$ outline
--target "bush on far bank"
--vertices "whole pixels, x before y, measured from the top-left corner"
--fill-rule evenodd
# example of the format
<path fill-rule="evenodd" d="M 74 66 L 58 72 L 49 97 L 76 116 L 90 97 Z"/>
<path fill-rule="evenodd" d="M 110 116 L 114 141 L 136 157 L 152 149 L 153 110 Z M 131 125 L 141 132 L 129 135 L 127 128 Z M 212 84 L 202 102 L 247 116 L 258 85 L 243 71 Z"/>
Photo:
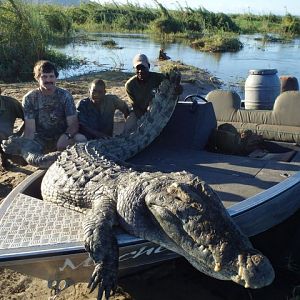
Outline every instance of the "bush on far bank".
<path fill-rule="evenodd" d="M 212 35 L 206 35 L 199 39 L 197 39 L 191 42 L 191 47 L 202 51 L 209 52 L 236 52 L 242 49 L 243 45 L 239 40 L 236 34 L 228 33 L 224 32 L 220 32 Z"/>

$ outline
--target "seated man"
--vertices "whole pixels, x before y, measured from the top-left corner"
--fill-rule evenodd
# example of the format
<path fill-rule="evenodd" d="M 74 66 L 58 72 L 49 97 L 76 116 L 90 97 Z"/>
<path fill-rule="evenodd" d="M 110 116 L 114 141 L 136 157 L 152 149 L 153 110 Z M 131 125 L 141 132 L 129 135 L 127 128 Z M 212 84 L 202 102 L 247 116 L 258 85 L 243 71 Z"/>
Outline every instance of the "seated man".
<path fill-rule="evenodd" d="M 65 149 L 68 145 L 72 145 L 76 142 L 83 142 L 87 139 L 82 135 L 78 133 L 78 122 L 76 109 L 72 95 L 67 90 L 57 87 L 56 84 L 58 73 L 55 65 L 48 61 L 41 60 L 36 63 L 34 69 L 34 76 L 40 86 L 24 95 L 23 102 L 25 122 L 24 138 L 33 139 L 37 142 L 42 145 L 44 152 L 61 151 Z"/>
<path fill-rule="evenodd" d="M 126 92 L 129 97 L 133 110 L 125 125 L 125 131 L 128 132 L 132 131 L 136 126 L 137 119 L 138 119 L 146 112 L 151 101 L 154 95 L 155 91 L 159 86 L 162 81 L 166 78 L 164 74 L 149 71 L 150 67 L 149 61 L 146 55 L 142 54 L 137 54 L 133 60 L 133 66 L 136 70 L 136 74 L 127 81 L 125 85 Z M 182 93 L 182 86 L 178 83 L 177 91 L 178 95 Z"/>
<path fill-rule="evenodd" d="M 13 134 L 14 125 L 17 118 L 24 119 L 23 111 L 21 103 L 15 99 L 7 96 L 1 96 L 1 88 L 0 90 L 0 145 L 2 141 L 2 140 L 6 140 L 9 136 Z M 7 161 L 7 157 L 0 146 L 0 167 L 1 169 L 1 165 L 4 169 L 6 168 L 8 163 Z M 23 129 L 23 127 L 22 127 L 19 132 L 20 134 Z"/>
<path fill-rule="evenodd" d="M 116 96 L 110 94 L 106 94 L 106 89 L 104 81 L 99 79 L 96 79 L 91 83 L 89 93 L 89 97 L 80 101 L 77 108 L 78 113 L 80 133 L 84 134 L 89 140 L 93 139 L 111 137 L 113 134 L 113 129 L 114 115 L 116 110 L 120 110 L 124 115 L 125 119 L 129 114 L 129 109 L 125 101 L 123 101 Z"/>

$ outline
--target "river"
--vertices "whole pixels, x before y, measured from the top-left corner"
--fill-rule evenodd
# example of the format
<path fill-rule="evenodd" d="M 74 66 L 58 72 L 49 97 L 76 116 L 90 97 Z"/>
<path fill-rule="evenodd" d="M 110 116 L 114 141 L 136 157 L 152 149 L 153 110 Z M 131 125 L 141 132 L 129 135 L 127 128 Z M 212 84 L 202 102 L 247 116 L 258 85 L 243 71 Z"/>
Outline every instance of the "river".
<path fill-rule="evenodd" d="M 300 51 L 300 38 L 295 39 L 288 43 L 269 42 L 265 43 L 256 39 L 260 35 L 241 35 L 240 40 L 244 45 L 243 49 L 234 53 L 207 53 L 196 50 L 183 43 L 173 42 L 164 42 L 151 38 L 151 36 L 144 34 L 124 34 L 102 33 L 95 33 L 88 35 L 84 41 L 80 40 L 61 46 L 55 46 L 54 48 L 70 56 L 86 61 L 86 63 L 77 68 L 62 70 L 60 78 L 65 78 L 76 75 L 108 69 L 112 69 L 128 71 L 133 71 L 132 64 L 132 59 L 136 53 L 145 53 L 150 59 L 152 70 L 157 70 L 157 58 L 160 48 L 164 48 L 168 55 L 173 60 L 178 60 L 186 64 L 207 70 L 224 82 L 224 88 L 229 88 L 243 94 L 243 84 L 248 75 L 249 69 L 278 69 L 278 76 L 285 75 L 290 75 L 294 76 L 300 80 L 300 70 L 299 65 Z M 102 42 L 110 39 L 114 39 L 120 49 L 110 49 L 102 45 Z"/>

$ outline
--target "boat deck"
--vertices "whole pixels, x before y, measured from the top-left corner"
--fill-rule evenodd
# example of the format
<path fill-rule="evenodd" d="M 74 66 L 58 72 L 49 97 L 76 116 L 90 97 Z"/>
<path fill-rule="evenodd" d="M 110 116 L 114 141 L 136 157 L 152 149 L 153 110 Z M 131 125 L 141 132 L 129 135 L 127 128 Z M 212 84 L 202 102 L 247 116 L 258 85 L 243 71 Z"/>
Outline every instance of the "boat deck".
<path fill-rule="evenodd" d="M 295 144 L 269 141 L 264 141 L 262 145 L 262 150 L 258 149 L 248 156 L 228 155 L 220 153 L 209 152 L 204 150 L 212 131 L 217 125 L 214 111 L 211 103 L 199 103 L 194 108 L 189 102 L 180 102 L 176 107 L 171 119 L 158 138 L 149 146 L 129 161 L 135 164 L 148 165 L 154 167 L 161 171 L 180 171 L 185 170 L 194 174 L 200 177 L 210 185 L 219 195 L 225 207 L 229 207 L 250 197 L 258 194 L 292 176 L 300 170 L 300 146 Z"/>
<path fill-rule="evenodd" d="M 294 146 L 293 150 L 283 153 L 272 153 L 266 154 L 261 158 L 256 158 L 245 156 L 228 155 L 190 149 L 175 149 L 171 147 L 169 149 L 158 147 L 154 144 L 129 161 L 138 165 L 147 165 L 158 169 L 165 172 L 186 170 L 200 177 L 210 185 L 218 194 L 226 207 L 229 207 L 236 203 L 255 195 L 275 185 L 300 171 L 300 146 Z M 292 157 L 290 162 L 280 161 L 276 159 L 284 159 Z"/>

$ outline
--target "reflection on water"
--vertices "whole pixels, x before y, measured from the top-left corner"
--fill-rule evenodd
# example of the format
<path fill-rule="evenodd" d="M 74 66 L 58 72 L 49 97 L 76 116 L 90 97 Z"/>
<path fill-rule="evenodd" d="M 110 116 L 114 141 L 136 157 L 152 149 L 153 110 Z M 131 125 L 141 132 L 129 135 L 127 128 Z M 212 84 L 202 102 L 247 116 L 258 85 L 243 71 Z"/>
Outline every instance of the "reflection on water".
<path fill-rule="evenodd" d="M 229 87 L 236 90 L 241 93 L 237 87 L 238 83 L 243 84 L 248 75 L 249 69 L 264 69 L 269 68 L 278 70 L 278 75 L 292 75 L 300 79 L 299 57 L 300 39 L 296 39 L 289 43 L 266 43 L 262 41 L 255 40 L 253 35 L 243 35 L 239 37 L 244 46 L 242 50 L 236 53 L 204 53 L 191 48 L 183 43 L 169 42 L 152 39 L 148 35 L 140 34 L 90 34 L 88 40 L 75 42 L 62 46 L 56 46 L 55 48 L 71 56 L 88 61 L 88 64 L 75 69 L 70 69 L 61 71 L 61 79 L 75 75 L 107 69 L 115 69 L 127 71 L 133 71 L 132 64 L 132 59 L 136 53 L 145 53 L 150 59 L 152 70 L 156 70 L 157 59 L 160 48 L 164 48 L 168 55 L 173 60 L 178 60 L 186 64 L 192 65 L 209 71 L 224 82 L 225 87 Z M 112 39 L 123 49 L 110 49 L 101 45 L 101 42 L 108 39 Z"/>

